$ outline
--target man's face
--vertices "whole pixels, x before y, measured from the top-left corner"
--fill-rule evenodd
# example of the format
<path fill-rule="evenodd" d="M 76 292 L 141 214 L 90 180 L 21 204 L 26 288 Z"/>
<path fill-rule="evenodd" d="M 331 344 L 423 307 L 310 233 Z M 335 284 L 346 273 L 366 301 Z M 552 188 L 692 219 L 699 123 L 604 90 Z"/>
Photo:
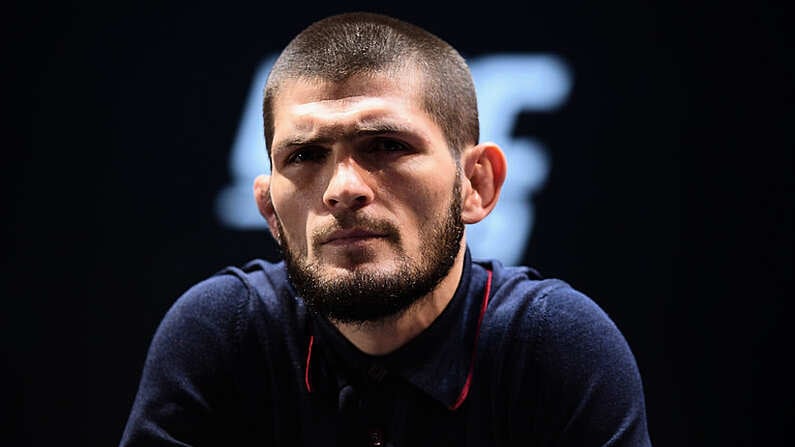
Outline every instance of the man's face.
<path fill-rule="evenodd" d="M 463 224 L 461 220 L 460 180 L 456 162 L 440 129 L 420 107 L 420 79 L 408 72 L 401 75 L 379 74 L 354 78 L 340 85 L 322 81 L 300 80 L 289 81 L 283 87 L 274 106 L 275 130 L 272 145 L 271 199 L 275 213 L 276 235 L 281 244 L 292 280 L 310 306 L 333 319 L 344 322 L 376 321 L 398 314 L 435 287 L 448 273 L 462 247 Z"/>

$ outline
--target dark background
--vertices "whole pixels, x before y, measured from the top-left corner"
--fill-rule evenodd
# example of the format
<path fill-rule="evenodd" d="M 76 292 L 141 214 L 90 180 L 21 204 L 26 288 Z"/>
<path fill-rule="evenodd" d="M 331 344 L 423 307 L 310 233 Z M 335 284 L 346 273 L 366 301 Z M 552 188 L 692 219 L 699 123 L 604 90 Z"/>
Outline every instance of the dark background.
<path fill-rule="evenodd" d="M 535 135 L 551 149 L 552 171 L 545 187 L 535 196 L 536 222 L 524 260 L 549 276 L 562 277 L 591 296 L 618 322 L 635 352 L 644 379 L 650 433 L 656 446 L 743 446 L 772 444 L 792 420 L 790 331 L 792 304 L 792 45 L 785 38 L 785 10 L 758 2 L 747 8 L 720 2 L 527 2 L 519 6 L 494 1 L 429 9 L 430 2 L 402 2 L 400 7 L 375 8 L 426 27 L 469 55 L 510 51 L 555 53 L 566 59 L 576 77 L 566 106 L 549 117 L 522 116 L 515 133 Z M 334 12 L 370 8 L 368 3 L 333 6 L 329 3 L 89 2 L 19 2 L 4 6 L 2 34 L 3 277 L 2 314 L 4 407 L 2 444 L 108 446 L 118 443 L 136 388 L 148 343 L 162 315 L 181 291 L 227 264 L 240 264 L 254 257 L 275 258 L 270 236 L 260 231 L 239 232 L 221 228 L 212 210 L 216 192 L 230 181 L 226 162 L 253 73 L 264 55 L 277 50 L 309 22 Z"/>

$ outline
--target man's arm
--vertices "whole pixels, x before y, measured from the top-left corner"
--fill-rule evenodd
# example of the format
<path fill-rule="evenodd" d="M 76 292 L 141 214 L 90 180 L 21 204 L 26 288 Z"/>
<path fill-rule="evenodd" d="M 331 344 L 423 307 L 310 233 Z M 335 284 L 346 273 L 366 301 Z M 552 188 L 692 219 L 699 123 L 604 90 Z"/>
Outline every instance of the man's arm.
<path fill-rule="evenodd" d="M 625 338 L 615 324 L 601 308 L 589 298 L 572 289 L 566 287 L 553 290 L 539 302 L 541 319 L 538 359 L 541 381 L 545 385 L 539 391 L 548 411 L 542 413 L 546 424 L 558 427 L 551 441 L 554 445 L 579 446 L 650 446 L 646 417 L 644 395 L 641 377 L 636 361 Z"/>
<path fill-rule="evenodd" d="M 220 423 L 217 406 L 230 381 L 230 363 L 236 352 L 236 328 L 242 301 L 247 298 L 246 289 L 232 276 L 226 275 L 212 278 L 196 285 L 179 298 L 164 317 L 154 336 L 148 352 L 136 397 L 120 443 L 121 447 L 146 446 L 186 446 L 211 445 Z"/>
<path fill-rule="evenodd" d="M 491 326 L 501 328 L 485 342 L 493 357 L 492 373 L 496 376 L 494 435 L 501 445 L 529 445 L 567 447 L 598 447 L 611 446 L 646 447 L 651 445 L 647 429 L 644 394 L 638 366 L 627 342 L 615 324 L 595 302 L 562 281 L 552 280 L 510 282 L 496 292 Z"/>

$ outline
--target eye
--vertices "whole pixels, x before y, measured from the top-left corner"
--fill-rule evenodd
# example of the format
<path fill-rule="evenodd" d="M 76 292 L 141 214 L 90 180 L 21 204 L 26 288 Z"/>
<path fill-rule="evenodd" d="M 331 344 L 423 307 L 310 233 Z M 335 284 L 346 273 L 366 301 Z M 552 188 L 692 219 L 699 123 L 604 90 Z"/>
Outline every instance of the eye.
<path fill-rule="evenodd" d="M 308 147 L 303 147 L 296 150 L 289 155 L 285 161 L 285 164 L 298 164 L 308 162 L 319 162 L 325 159 L 328 153 L 328 150 L 319 146 L 306 146 Z"/>
<path fill-rule="evenodd" d="M 369 148 L 369 152 L 386 152 L 390 153 L 397 152 L 406 151 L 410 148 L 406 144 L 400 141 L 394 139 L 388 138 L 379 138 L 374 140 L 373 140 Z"/>

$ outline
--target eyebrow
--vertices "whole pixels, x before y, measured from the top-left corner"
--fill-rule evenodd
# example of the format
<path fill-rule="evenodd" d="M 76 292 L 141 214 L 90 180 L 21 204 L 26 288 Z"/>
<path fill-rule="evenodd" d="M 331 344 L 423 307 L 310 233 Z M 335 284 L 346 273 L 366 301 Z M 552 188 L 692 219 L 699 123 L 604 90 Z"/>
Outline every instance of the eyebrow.
<path fill-rule="evenodd" d="M 378 121 L 365 122 L 355 125 L 355 130 L 347 135 L 347 129 L 343 126 L 333 126 L 327 127 L 322 130 L 320 135 L 311 135 L 315 132 L 298 133 L 285 139 L 274 148 L 274 153 L 291 148 L 301 146 L 329 144 L 343 137 L 348 140 L 363 137 L 377 135 L 383 135 L 410 134 L 418 138 L 426 139 L 416 128 L 387 121 L 376 120 Z"/>

